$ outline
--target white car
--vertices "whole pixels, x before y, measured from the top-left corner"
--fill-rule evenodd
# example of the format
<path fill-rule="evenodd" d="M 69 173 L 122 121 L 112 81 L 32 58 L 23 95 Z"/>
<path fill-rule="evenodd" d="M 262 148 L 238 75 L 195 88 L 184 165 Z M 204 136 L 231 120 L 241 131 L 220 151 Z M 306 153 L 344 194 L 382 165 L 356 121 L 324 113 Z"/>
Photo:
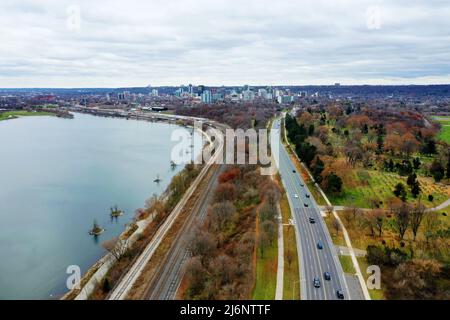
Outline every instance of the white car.
<path fill-rule="evenodd" d="M 299 197 L 298 194 L 294 194 L 294 198 L 298 198 Z"/>

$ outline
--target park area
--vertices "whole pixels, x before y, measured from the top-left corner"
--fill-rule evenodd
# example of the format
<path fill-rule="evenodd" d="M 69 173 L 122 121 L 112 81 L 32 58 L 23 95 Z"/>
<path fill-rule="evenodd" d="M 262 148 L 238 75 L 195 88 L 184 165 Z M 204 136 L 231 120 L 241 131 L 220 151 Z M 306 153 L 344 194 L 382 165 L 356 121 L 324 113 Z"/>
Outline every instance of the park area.
<path fill-rule="evenodd" d="M 382 202 L 379 207 L 386 207 L 388 199 L 394 197 L 393 190 L 398 183 L 406 184 L 407 177 L 403 177 L 397 174 L 376 170 L 368 170 L 361 168 L 355 168 L 350 171 L 352 185 L 348 185 L 344 184 L 341 194 L 328 194 L 330 201 L 335 205 L 347 206 L 352 205 L 362 208 L 369 208 L 371 200 L 377 199 Z M 442 184 L 435 183 L 432 178 L 424 177 L 418 178 L 422 192 L 418 198 L 415 200 L 408 189 L 408 202 L 415 203 L 420 200 L 426 207 L 434 207 L 440 204 L 450 198 L 450 188 Z M 428 199 L 429 194 L 433 196 L 433 200 L 431 203 Z"/>
<path fill-rule="evenodd" d="M 13 119 L 24 116 L 50 116 L 54 115 L 53 113 L 45 112 L 41 112 L 21 111 L 8 111 L 6 112 L 1 112 L 0 115 L 0 121 L 3 120 Z"/>
<path fill-rule="evenodd" d="M 450 117 L 436 116 L 432 118 L 441 125 L 441 130 L 438 136 L 438 138 L 448 143 L 450 143 Z"/>

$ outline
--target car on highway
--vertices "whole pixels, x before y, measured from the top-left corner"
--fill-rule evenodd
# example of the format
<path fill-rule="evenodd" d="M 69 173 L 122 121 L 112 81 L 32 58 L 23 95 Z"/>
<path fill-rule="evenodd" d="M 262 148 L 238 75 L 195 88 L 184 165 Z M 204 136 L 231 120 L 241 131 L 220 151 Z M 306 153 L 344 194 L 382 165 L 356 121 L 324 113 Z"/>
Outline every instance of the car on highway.
<path fill-rule="evenodd" d="M 296 170 L 292 170 L 293 173 L 296 173 Z"/>
<path fill-rule="evenodd" d="M 340 289 L 336 291 L 336 294 L 339 299 L 344 299 L 344 295 L 342 289 L 341 291 Z"/>
<path fill-rule="evenodd" d="M 323 245 L 321 241 L 320 240 L 317 244 L 317 248 L 319 249 L 323 249 Z"/>
<path fill-rule="evenodd" d="M 328 272 L 324 272 L 324 279 L 328 281 L 331 280 L 331 274 Z"/>
<path fill-rule="evenodd" d="M 318 277 L 315 277 L 313 280 L 313 284 L 315 288 L 320 288 L 321 285 L 320 280 Z"/>
<path fill-rule="evenodd" d="M 294 198 L 299 198 L 298 194 L 294 194 Z"/>
<path fill-rule="evenodd" d="M 305 208 L 306 207 L 308 207 L 310 206 L 306 203 L 304 203 Z"/>
<path fill-rule="evenodd" d="M 310 195 L 309 194 L 305 194 L 306 198 L 310 198 Z"/>
<path fill-rule="evenodd" d="M 309 217 L 309 221 L 312 225 L 313 224 L 315 223 L 315 219 L 311 217 Z"/>
<path fill-rule="evenodd" d="M 304 187 L 304 184 L 302 183 L 299 184 L 301 185 L 299 186 Z"/>

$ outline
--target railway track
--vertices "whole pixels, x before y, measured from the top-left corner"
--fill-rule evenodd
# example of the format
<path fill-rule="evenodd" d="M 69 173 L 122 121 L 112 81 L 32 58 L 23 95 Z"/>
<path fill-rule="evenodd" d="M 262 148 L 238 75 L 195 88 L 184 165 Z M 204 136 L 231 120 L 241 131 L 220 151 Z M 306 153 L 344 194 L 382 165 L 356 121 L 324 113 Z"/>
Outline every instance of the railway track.
<path fill-rule="evenodd" d="M 202 186 L 200 195 L 196 200 L 194 205 L 172 243 L 170 248 L 164 260 L 160 263 L 148 288 L 143 298 L 153 300 L 167 300 L 174 299 L 178 288 L 184 275 L 183 268 L 184 264 L 190 256 L 189 249 L 189 243 L 191 232 L 196 222 L 202 223 L 206 215 L 207 208 L 212 196 L 211 190 L 215 188 L 219 174 L 223 171 L 223 165 L 218 165 L 211 167 L 210 176 L 206 184 Z"/>

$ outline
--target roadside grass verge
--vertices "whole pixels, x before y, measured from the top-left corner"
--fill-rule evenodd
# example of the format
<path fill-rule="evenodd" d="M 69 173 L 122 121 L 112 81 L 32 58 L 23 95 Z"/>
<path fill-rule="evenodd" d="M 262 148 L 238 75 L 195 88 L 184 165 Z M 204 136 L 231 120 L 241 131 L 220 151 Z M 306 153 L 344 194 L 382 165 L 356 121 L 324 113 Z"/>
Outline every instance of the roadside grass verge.
<path fill-rule="evenodd" d="M 277 242 L 276 240 L 271 244 L 265 246 L 263 254 L 259 248 L 257 249 L 256 268 L 256 278 L 255 285 L 253 293 L 253 300 L 274 300 L 275 298 L 276 285 L 277 271 L 277 263 L 278 257 Z"/>
<path fill-rule="evenodd" d="M 294 226 L 288 225 L 291 218 L 291 213 L 288 201 L 285 193 L 283 189 L 282 197 L 280 201 L 280 205 L 282 214 L 282 223 L 286 225 L 283 226 L 284 246 L 284 271 L 283 300 L 299 300 L 300 298 L 299 267 L 297 246 Z"/>
<path fill-rule="evenodd" d="M 339 255 L 339 259 L 342 266 L 344 272 L 350 274 L 354 275 L 356 272 L 355 268 L 354 267 L 350 256 L 344 255 Z"/>
<path fill-rule="evenodd" d="M 333 226 L 332 218 L 333 220 L 334 218 L 334 216 L 329 214 L 328 213 L 326 217 L 324 217 L 324 220 L 327 226 L 327 228 L 331 236 L 332 240 L 335 245 L 343 246 L 347 246 L 343 235 L 342 231 L 336 232 L 336 230 Z"/>

